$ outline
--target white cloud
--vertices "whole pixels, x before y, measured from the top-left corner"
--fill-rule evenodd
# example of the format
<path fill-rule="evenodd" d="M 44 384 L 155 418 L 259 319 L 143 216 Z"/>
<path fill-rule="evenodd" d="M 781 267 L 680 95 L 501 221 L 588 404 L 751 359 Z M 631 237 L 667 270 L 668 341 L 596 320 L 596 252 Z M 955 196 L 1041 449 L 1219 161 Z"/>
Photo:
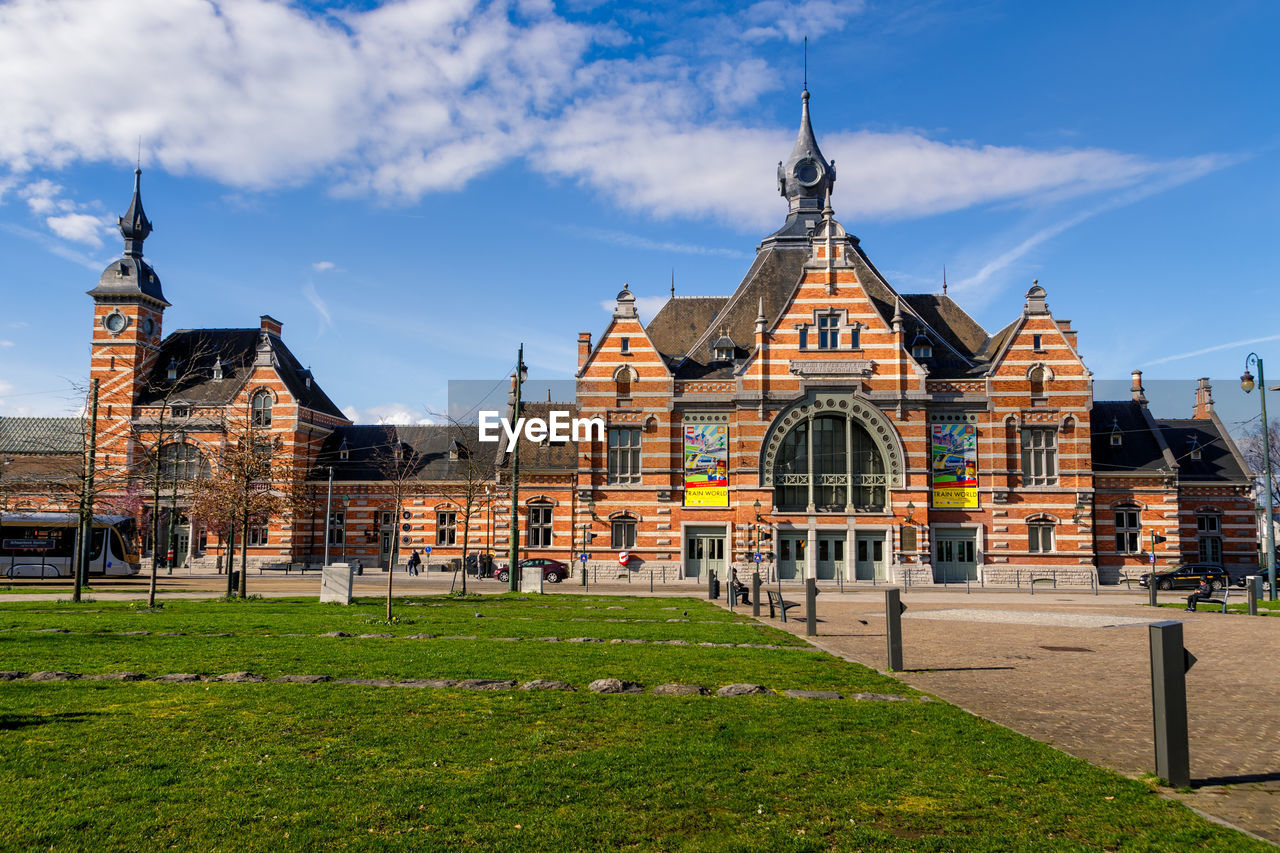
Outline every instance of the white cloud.
<path fill-rule="evenodd" d="M 323 329 L 332 328 L 332 320 L 330 312 L 326 303 L 318 293 L 313 283 L 308 281 L 303 285 L 303 295 L 311 306 L 315 309 L 321 320 L 321 325 Z"/>
<path fill-rule="evenodd" d="M 1141 366 L 1145 367 L 1167 363 L 1172 361 L 1185 359 L 1223 350 L 1249 346 L 1259 343 L 1280 340 L 1280 333 L 1268 336 L 1237 340 L 1160 358 L 1147 362 Z"/>
<path fill-rule="evenodd" d="M 45 222 L 54 232 L 63 238 L 78 242 L 86 243 L 95 247 L 101 247 L 103 243 L 103 236 L 108 226 L 100 217 L 81 213 L 71 213 L 60 216 L 48 217 Z"/>
<path fill-rule="evenodd" d="M 6 348 L 15 346 L 15 343 L 13 341 L 5 340 L 0 340 L 0 348 Z"/>
<path fill-rule="evenodd" d="M 700 68 L 700 57 L 655 48 L 653 57 L 587 61 L 593 45 L 613 45 L 626 35 L 616 26 L 593 27 L 560 17 L 551 3 L 510 0 L 403 0 L 371 9 L 312 13 L 300 4 L 258 0 L 13 0 L 0 6 L 0 89 L 6 92 L 6 133 L 0 136 L 0 161 L 16 173 L 80 161 L 133 160 L 141 136 L 145 159 L 175 173 L 194 172 L 246 191 L 321 178 L 341 193 L 409 203 L 428 193 L 458 189 L 480 174 L 521 158 L 537 170 L 579 180 L 629 208 L 659 216 L 712 217 L 750 231 L 776 223 L 779 210 L 772 165 L 790 149 L 795 127 L 763 128 L 734 121 L 777 85 L 777 72 L 749 53 L 756 42 L 839 32 L 864 9 L 864 0 L 761 0 L 734 14 L 708 13 L 684 26 L 724 32 L 738 56 Z M 916 133 L 825 133 L 822 147 L 842 165 L 836 211 L 848 221 L 926 215 L 997 201 L 1016 201 L 1130 185 L 1160 172 L 1164 165 L 1109 151 L 1032 149 L 949 143 Z M 60 206 L 59 187 L 51 183 L 24 196 L 41 215 L 83 213 L 77 206 Z M 114 44 L 147 45 L 122 63 L 118 51 L 102 49 L 104 32 Z"/>
<path fill-rule="evenodd" d="M 718 247 L 710 247 L 670 241 L 656 241 L 635 234 L 585 226 L 563 226 L 559 229 L 574 237 L 579 237 L 628 248 L 657 251 L 665 254 L 675 253 L 733 258 L 743 258 L 751 256 L 742 251 Z"/>
<path fill-rule="evenodd" d="M 351 406 L 343 407 L 343 414 L 357 424 L 420 425 L 429 425 L 436 422 L 421 408 L 415 409 L 400 403 L 390 403 L 361 409 Z"/>
<path fill-rule="evenodd" d="M 332 261 L 320 261 L 312 264 L 313 270 L 322 272 L 335 270 L 336 266 Z"/>

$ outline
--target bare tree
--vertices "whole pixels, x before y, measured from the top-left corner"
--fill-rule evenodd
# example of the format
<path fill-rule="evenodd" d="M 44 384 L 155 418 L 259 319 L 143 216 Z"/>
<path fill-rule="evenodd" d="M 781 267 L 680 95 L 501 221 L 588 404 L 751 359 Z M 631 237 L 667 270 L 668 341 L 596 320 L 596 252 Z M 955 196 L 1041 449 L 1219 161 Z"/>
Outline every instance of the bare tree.
<path fill-rule="evenodd" d="M 479 443 L 476 425 L 462 423 L 446 415 L 449 437 L 448 464 L 435 486 L 435 491 L 458 506 L 463 533 L 462 554 L 462 594 L 466 593 L 467 562 L 470 551 L 473 523 L 482 522 L 485 512 L 491 512 L 495 493 L 493 488 L 495 475 L 494 456 L 489 445 Z"/>
<path fill-rule="evenodd" d="M 1259 491 L 1259 501 L 1262 501 L 1265 473 L 1265 466 L 1262 425 L 1260 417 L 1246 426 L 1242 431 L 1237 445 L 1251 469 L 1251 473 L 1256 480 Z M 1268 439 L 1271 468 L 1271 487 L 1274 506 L 1280 506 L 1280 419 L 1271 419 L 1268 431 Z"/>
<path fill-rule="evenodd" d="M 392 619 L 392 604 L 393 582 L 399 547 L 401 520 L 406 500 L 411 494 L 422 492 L 421 484 L 417 477 L 423 466 L 423 454 L 408 443 L 401 440 L 394 426 L 387 426 L 386 431 L 386 440 L 373 449 L 374 464 L 390 492 L 386 504 L 393 518 L 390 564 L 387 571 L 386 618 Z"/>

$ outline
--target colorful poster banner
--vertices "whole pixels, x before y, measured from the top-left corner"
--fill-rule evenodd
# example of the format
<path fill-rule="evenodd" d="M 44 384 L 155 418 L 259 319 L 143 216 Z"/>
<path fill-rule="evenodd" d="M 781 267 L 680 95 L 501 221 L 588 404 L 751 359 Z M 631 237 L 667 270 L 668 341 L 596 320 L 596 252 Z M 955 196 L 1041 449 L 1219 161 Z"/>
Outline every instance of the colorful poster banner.
<path fill-rule="evenodd" d="M 978 502 L 976 426 L 969 424 L 932 424 L 931 428 L 932 450 L 931 480 L 932 494 L 932 506 L 936 508 L 977 508 Z"/>
<path fill-rule="evenodd" d="M 728 507 L 728 424 L 686 424 L 684 428 L 684 507 Z"/>

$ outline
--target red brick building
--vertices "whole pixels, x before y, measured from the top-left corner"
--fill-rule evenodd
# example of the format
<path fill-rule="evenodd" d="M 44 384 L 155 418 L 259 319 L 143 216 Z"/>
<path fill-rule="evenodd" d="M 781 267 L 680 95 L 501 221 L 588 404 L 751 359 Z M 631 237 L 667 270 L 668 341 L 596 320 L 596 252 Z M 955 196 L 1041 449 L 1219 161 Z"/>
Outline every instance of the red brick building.
<path fill-rule="evenodd" d="M 782 226 L 763 240 L 741 282 L 728 296 L 673 296 L 647 325 L 640 322 L 633 293 L 624 286 L 602 334 L 579 333 L 576 400 L 522 407 L 524 416 L 544 416 L 557 409 L 606 422 L 604 438 L 563 442 L 522 440 L 517 520 L 522 554 L 570 560 L 585 549 L 593 566 L 617 570 L 619 552 L 629 553 L 631 569 L 690 579 L 753 565 L 783 579 L 933 583 L 971 579 L 1010 584 L 1053 571 L 1063 583 L 1110 583 L 1151 563 L 1195 559 L 1221 563 L 1237 574 L 1257 566 L 1252 487 L 1247 466 L 1214 413 L 1209 383 L 1202 379 L 1191 420 L 1158 420 L 1149 413 L 1137 373 L 1131 401 L 1098 402 L 1071 323 L 1052 314 L 1046 290 L 1035 283 L 1002 329 L 988 333 L 945 293 L 899 294 L 834 214 L 835 166 L 821 155 L 804 92 L 799 136 L 788 159 L 778 165 L 778 188 L 788 207 Z M 352 425 L 283 343 L 280 322 L 263 316 L 257 329 L 185 330 L 162 336 L 165 296 L 141 249 L 150 230 L 136 182 L 133 201 L 121 224 L 126 250 L 94 287 L 91 377 L 101 380 L 98 460 L 101 467 L 136 466 L 139 447 L 161 446 L 167 463 L 196 478 L 230 440 L 225 424 L 231 411 L 270 431 L 292 471 L 304 471 L 309 501 L 248 531 L 252 562 L 319 562 L 327 536 L 329 557 L 377 565 L 430 546 L 433 565 L 473 550 L 508 553 L 512 458 L 475 438 L 475 429 Z M 203 521 L 184 516 L 176 551 L 187 560 L 214 560 L 222 547 Z"/>

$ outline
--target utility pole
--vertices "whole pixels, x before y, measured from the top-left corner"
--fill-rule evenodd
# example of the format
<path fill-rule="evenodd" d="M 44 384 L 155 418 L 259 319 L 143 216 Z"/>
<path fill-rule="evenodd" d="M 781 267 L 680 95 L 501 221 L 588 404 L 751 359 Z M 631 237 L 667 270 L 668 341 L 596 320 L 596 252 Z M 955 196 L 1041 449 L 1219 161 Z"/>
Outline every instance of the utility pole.
<path fill-rule="evenodd" d="M 519 484 L 519 442 L 518 437 L 512 452 L 511 483 L 509 560 L 508 583 L 510 592 L 516 592 L 519 588 L 519 541 L 518 512 Z M 521 387 L 527 372 L 523 363 L 523 344 L 520 344 L 514 380 L 512 427 L 519 421 L 521 407 Z"/>
<path fill-rule="evenodd" d="M 93 382 L 89 423 L 89 434 L 82 485 L 79 520 L 80 528 L 73 596 L 73 601 L 81 602 L 82 588 L 88 585 L 89 556 L 91 548 L 94 478 L 96 463 L 96 424 L 99 394 L 100 380 L 96 377 Z M 109 543 L 109 535 L 104 531 L 104 553 Z"/>

